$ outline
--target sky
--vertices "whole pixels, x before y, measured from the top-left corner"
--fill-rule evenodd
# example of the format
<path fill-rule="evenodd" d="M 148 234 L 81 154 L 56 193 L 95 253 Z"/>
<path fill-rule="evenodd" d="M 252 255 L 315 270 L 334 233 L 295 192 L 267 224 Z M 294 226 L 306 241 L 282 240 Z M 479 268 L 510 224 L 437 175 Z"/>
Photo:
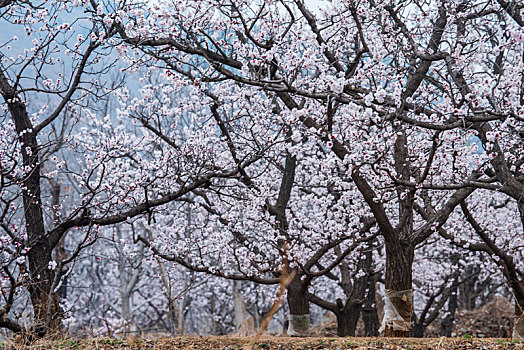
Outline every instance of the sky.
<path fill-rule="evenodd" d="M 328 2 L 328 0 L 305 0 L 305 2 L 309 9 L 313 11 L 316 10 L 318 10 L 318 8 L 321 8 L 324 4 Z"/>

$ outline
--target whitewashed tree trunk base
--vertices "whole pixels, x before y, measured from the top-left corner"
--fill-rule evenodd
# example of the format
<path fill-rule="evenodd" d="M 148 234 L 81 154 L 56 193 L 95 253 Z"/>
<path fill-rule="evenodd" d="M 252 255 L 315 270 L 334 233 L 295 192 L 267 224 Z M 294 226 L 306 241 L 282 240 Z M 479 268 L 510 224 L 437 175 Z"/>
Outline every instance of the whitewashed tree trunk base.
<path fill-rule="evenodd" d="M 309 313 L 304 315 L 289 315 L 289 328 L 287 334 L 294 337 L 306 337 L 309 335 L 310 321 L 310 317 Z"/>

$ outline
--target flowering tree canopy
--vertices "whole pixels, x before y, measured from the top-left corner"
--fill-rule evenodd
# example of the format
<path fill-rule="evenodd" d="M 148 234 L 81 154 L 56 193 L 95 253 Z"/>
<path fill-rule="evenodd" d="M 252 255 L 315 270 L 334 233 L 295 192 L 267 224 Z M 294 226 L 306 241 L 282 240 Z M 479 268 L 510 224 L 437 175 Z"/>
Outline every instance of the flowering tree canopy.
<path fill-rule="evenodd" d="M 458 268 L 487 255 L 502 274 L 514 296 L 520 316 L 524 302 L 524 280 L 521 255 L 524 219 L 522 124 L 524 120 L 523 4 L 502 0 L 438 1 L 329 0 L 314 12 L 302 0 L 258 1 L 179 0 L 146 2 L 74 0 L 32 4 L 19 1 L 1 1 L 2 22 L 18 35 L 3 39 L 0 73 L 0 92 L 4 100 L 0 147 L 0 219 L 5 298 L 0 324 L 17 333 L 42 335 L 61 326 L 60 288 L 78 260 L 113 229 L 142 255 L 159 259 L 157 288 L 165 288 L 171 306 L 172 290 L 162 260 L 208 276 L 267 285 L 280 284 L 284 275 L 292 277 L 286 286 L 291 335 L 308 334 L 311 302 L 335 313 L 341 335 L 353 334 L 362 305 L 373 305 L 376 282 L 384 282 L 385 304 L 381 330 L 388 336 L 410 336 L 412 313 L 418 314 L 414 332 L 419 336 L 459 286 L 469 281 Z M 120 284 L 122 306 L 112 308 L 126 323 L 132 318 L 129 301 L 139 280 L 121 264 L 134 264 L 113 244 L 122 274 L 130 277 Z M 9 317 L 24 287 L 31 297 L 33 325 L 28 328 Z M 447 271 L 421 276 L 418 272 L 431 257 L 448 265 Z M 108 304 L 112 304 L 100 276 L 91 274 Z M 523 320 L 515 327 L 516 337 L 524 335 Z M 325 291 L 331 283 L 341 289 L 331 294 Z"/>

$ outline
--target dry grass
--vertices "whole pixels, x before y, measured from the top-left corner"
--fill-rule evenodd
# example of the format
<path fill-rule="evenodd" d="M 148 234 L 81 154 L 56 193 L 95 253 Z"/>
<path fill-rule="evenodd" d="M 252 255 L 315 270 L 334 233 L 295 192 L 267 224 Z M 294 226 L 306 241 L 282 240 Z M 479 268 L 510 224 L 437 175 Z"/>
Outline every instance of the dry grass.
<path fill-rule="evenodd" d="M 299 338 L 264 336 L 259 338 L 247 337 L 218 337 L 214 336 L 202 337 L 185 336 L 179 337 L 152 339 L 142 338 L 110 339 L 104 338 L 87 339 L 67 339 L 48 341 L 41 340 L 29 346 L 12 343 L 4 343 L 1 348 L 8 349 L 51 349 L 55 350 L 74 349 L 98 350 L 129 349 L 149 349 L 153 350 L 162 349 L 199 350 L 217 349 L 224 350 L 242 350 L 248 345 L 250 349 L 257 350 L 275 349 L 282 350 L 309 350 L 328 349 L 337 350 L 354 349 L 365 350 L 384 349 L 395 350 L 399 349 L 410 350 L 437 349 L 441 350 L 470 349 L 524 349 L 524 341 L 501 339 L 473 339 L 468 337 L 458 338 L 427 338 L 423 339 L 407 338 L 403 339 L 393 338 Z"/>

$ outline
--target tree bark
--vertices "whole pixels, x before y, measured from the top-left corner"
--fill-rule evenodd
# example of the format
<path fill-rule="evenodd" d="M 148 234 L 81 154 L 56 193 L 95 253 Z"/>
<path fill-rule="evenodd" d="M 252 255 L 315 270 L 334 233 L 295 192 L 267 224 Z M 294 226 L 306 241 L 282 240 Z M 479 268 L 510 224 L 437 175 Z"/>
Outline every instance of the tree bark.
<path fill-rule="evenodd" d="M 36 134 L 24 104 L 16 94 L 15 89 L 11 87 L 5 73 L 0 71 L 0 91 L 7 104 L 19 138 L 23 164 L 30 172 L 23 181 L 22 192 L 27 239 L 26 244 L 30 249 L 27 254 L 30 278 L 28 289 L 34 313 L 34 325 L 32 331 L 38 336 L 43 336 L 50 331 L 55 332 L 60 331 L 60 323 L 58 298 L 54 294 L 52 287 L 54 279 L 54 271 L 49 268 L 49 263 L 52 259 L 52 248 L 46 235 L 41 204 L 41 182 L 39 152 Z"/>
<path fill-rule="evenodd" d="M 337 299 L 336 303 L 337 307 L 337 312 L 335 312 L 336 317 L 337 321 L 337 335 L 341 337 L 350 336 L 355 336 L 358 320 L 360 315 L 360 311 L 362 307 L 362 303 L 349 303 L 349 305 L 344 305 L 342 299 Z"/>
<path fill-rule="evenodd" d="M 128 294 L 121 290 L 121 317 L 124 323 L 123 331 L 124 335 L 128 335 L 131 330 L 132 319 L 131 314 L 131 295 Z M 125 288 L 125 286 L 121 286 L 121 288 Z"/>
<path fill-rule="evenodd" d="M 422 323 L 417 323 L 413 325 L 412 331 L 413 337 L 418 338 L 422 338 L 424 334 L 424 327 Z"/>
<path fill-rule="evenodd" d="M 66 268 L 62 264 L 67 258 L 67 252 L 65 248 L 65 244 L 66 234 L 63 234 L 59 240 L 54 250 L 54 254 L 56 263 L 60 266 L 60 269 L 55 272 L 59 273 L 60 277 L 58 281 L 59 285 L 57 293 L 59 298 L 65 299 L 67 296 L 67 284 L 68 280 Z M 51 184 L 52 209 L 53 215 L 53 224 L 56 228 L 60 221 L 60 208 L 59 210 L 60 202 L 61 188 L 60 184 L 56 181 L 53 178 L 48 179 Z"/>
<path fill-rule="evenodd" d="M 301 275 L 297 273 L 290 283 L 287 289 L 287 300 L 290 314 L 289 321 L 288 335 L 293 336 L 304 337 L 309 335 L 309 328 L 310 324 L 309 313 L 309 302 L 306 289 L 301 282 Z"/>
<path fill-rule="evenodd" d="M 520 292 L 524 290 L 524 281 L 520 280 L 515 282 L 521 287 L 519 288 L 512 287 L 515 297 L 515 323 L 513 331 L 512 337 L 516 339 L 524 339 L 524 295 Z M 521 199 L 519 199 L 518 204 L 519 211 L 523 228 L 524 228 L 524 201 Z"/>
<path fill-rule="evenodd" d="M 412 288 L 412 269 L 414 257 L 414 249 L 412 245 L 408 244 L 404 244 L 398 241 L 391 242 L 386 241 L 386 278 L 385 283 L 386 291 L 390 291 L 389 300 L 393 308 L 396 309 L 403 320 L 407 330 L 400 330 L 391 323 L 386 323 L 384 333 L 385 337 L 407 337 L 411 336 L 411 321 L 413 310 L 413 302 L 411 290 Z M 386 294 L 385 298 L 389 298 Z"/>
<path fill-rule="evenodd" d="M 457 287 L 455 287 L 451 294 L 449 298 L 448 305 L 448 315 L 442 322 L 441 330 L 440 335 L 443 336 L 448 337 L 452 336 L 453 325 L 455 318 L 455 314 L 458 307 Z"/>
<path fill-rule="evenodd" d="M 246 325 L 246 316 L 245 305 L 241 291 L 242 287 L 241 281 L 233 280 L 234 308 L 234 319 L 235 329 L 237 333 L 241 334 L 247 332 Z"/>
<path fill-rule="evenodd" d="M 350 314 L 347 312 L 337 312 L 336 314 L 335 312 L 337 323 L 337 335 L 340 337 L 351 336 L 355 336 L 355 334 L 356 322 L 354 328 L 353 325 L 351 321 L 350 320 Z"/>
<path fill-rule="evenodd" d="M 378 316 L 376 305 L 376 278 L 373 274 L 368 280 L 368 285 L 366 299 L 363 305 L 362 310 L 362 318 L 364 325 L 365 337 L 371 337 L 378 336 L 379 334 L 380 322 Z"/>
<path fill-rule="evenodd" d="M 515 325 L 514 323 L 512 338 L 517 339 L 524 339 L 524 296 L 516 296 L 515 307 Z"/>

